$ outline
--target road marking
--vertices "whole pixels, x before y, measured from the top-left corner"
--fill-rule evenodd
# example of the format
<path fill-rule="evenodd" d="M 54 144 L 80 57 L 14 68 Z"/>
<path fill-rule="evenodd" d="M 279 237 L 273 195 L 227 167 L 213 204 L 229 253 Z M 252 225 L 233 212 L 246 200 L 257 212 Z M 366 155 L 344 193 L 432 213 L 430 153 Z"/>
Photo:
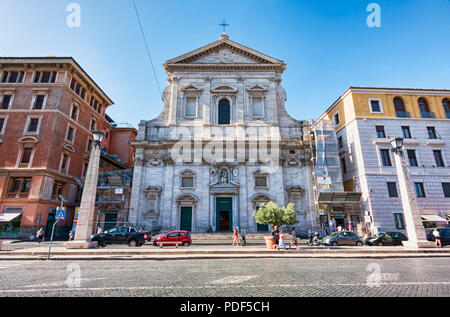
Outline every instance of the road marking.
<path fill-rule="evenodd" d="M 198 290 L 199 289 L 217 289 L 218 286 L 206 285 L 200 286 L 164 286 L 142 287 L 114 287 L 92 288 L 76 288 L 44 289 L 40 288 L 34 289 L 30 289 L 0 290 L 0 294 L 17 293 L 38 293 L 46 292 L 85 291 L 110 291 L 108 290 L 116 291 L 123 290 L 121 291 L 158 290 L 164 290 L 168 289 L 172 290 L 179 289 L 181 290 L 186 289 Z M 219 287 L 220 288 L 227 289 L 235 287 L 238 288 L 284 288 L 307 287 L 318 287 L 316 286 L 324 287 L 341 286 L 345 287 L 354 286 L 364 286 L 369 287 L 366 283 L 326 284 L 316 283 L 318 284 L 302 284 L 280 285 L 232 285 Z M 450 282 L 404 282 L 402 283 L 379 283 L 380 286 L 391 286 L 396 285 L 400 286 L 415 285 L 450 285 Z"/>
<path fill-rule="evenodd" d="M 59 282 L 47 283 L 35 285 L 31 285 L 23 286 L 26 288 L 35 288 L 54 287 L 58 287 L 66 285 L 68 283 L 65 281 L 57 281 Z M 80 283 L 85 282 L 103 280 L 107 280 L 107 278 L 81 278 L 80 281 Z"/>
<path fill-rule="evenodd" d="M 260 277 L 258 276 L 231 276 L 229 277 L 228 277 L 211 282 L 209 283 L 212 284 L 237 284 L 251 280 Z"/>

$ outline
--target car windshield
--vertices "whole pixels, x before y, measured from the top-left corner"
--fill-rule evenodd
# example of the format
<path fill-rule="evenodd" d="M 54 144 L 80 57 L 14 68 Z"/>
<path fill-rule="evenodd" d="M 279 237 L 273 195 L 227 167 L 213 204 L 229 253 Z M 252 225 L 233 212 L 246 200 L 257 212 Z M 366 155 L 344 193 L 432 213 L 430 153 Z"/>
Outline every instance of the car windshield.
<path fill-rule="evenodd" d="M 330 237 L 334 237 L 339 235 L 340 232 L 335 232 L 331 234 Z"/>
<path fill-rule="evenodd" d="M 381 233 L 379 233 L 375 236 L 379 237 L 383 237 L 387 234 L 383 232 Z"/>

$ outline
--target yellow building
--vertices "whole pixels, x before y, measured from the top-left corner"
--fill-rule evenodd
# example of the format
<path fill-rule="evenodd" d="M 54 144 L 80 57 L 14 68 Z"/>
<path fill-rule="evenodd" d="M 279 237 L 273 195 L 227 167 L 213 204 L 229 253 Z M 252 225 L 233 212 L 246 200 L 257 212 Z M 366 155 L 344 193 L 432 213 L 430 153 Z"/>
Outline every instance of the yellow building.
<path fill-rule="evenodd" d="M 450 211 L 450 147 L 450 90 L 351 87 L 341 96 L 321 115 L 317 121 L 330 120 L 335 125 L 345 191 L 359 191 L 363 194 L 362 198 L 364 206 L 366 225 L 372 229 L 387 231 L 392 230 L 401 231 L 405 228 L 394 158 L 390 150 L 390 139 L 397 137 L 403 137 L 405 141 L 405 154 L 423 220 L 427 227 L 445 223 Z"/>

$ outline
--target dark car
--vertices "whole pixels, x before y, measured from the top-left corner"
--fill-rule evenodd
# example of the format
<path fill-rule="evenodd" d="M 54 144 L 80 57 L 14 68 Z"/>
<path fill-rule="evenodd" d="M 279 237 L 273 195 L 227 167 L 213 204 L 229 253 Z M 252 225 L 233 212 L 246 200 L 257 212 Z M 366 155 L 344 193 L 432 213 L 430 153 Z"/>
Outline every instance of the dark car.
<path fill-rule="evenodd" d="M 450 245 L 450 228 L 438 228 L 441 238 L 442 246 Z M 435 237 L 433 234 L 434 229 L 431 229 L 427 230 L 427 240 L 430 241 L 435 242 Z"/>
<path fill-rule="evenodd" d="M 403 245 L 402 241 L 407 241 L 408 239 L 403 233 L 399 232 L 381 232 L 376 235 L 377 236 L 367 238 L 366 241 L 366 245 L 373 246 L 401 246 Z"/>
<path fill-rule="evenodd" d="M 188 231 L 178 230 L 175 231 L 172 231 L 168 233 L 160 235 L 160 236 L 154 239 L 153 245 L 156 246 L 162 245 L 163 246 L 174 246 L 181 245 L 185 247 L 189 247 L 192 243 L 190 235 Z"/>
<path fill-rule="evenodd" d="M 138 232 L 135 228 L 131 227 L 117 227 L 103 233 L 92 235 L 91 240 L 97 242 L 99 247 L 103 247 L 107 245 L 116 244 L 127 244 L 131 247 L 139 247 L 146 243 L 151 241 L 151 233 L 147 232 Z"/>
<path fill-rule="evenodd" d="M 363 242 L 361 238 L 355 233 L 350 231 L 343 231 L 339 232 L 335 232 L 331 234 L 331 235 L 324 238 L 323 239 L 323 245 L 340 246 L 346 245 L 351 246 L 363 246 Z"/>

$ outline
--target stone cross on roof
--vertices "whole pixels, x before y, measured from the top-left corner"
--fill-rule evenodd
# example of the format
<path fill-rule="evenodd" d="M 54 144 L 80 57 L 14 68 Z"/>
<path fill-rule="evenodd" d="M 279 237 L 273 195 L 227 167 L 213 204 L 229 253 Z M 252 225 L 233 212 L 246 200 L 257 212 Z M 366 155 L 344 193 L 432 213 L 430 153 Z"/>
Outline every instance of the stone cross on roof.
<path fill-rule="evenodd" d="M 223 27 L 223 33 L 226 33 L 226 27 L 230 26 L 229 23 L 228 25 L 224 19 L 223 22 L 220 24 L 218 25 Z"/>

